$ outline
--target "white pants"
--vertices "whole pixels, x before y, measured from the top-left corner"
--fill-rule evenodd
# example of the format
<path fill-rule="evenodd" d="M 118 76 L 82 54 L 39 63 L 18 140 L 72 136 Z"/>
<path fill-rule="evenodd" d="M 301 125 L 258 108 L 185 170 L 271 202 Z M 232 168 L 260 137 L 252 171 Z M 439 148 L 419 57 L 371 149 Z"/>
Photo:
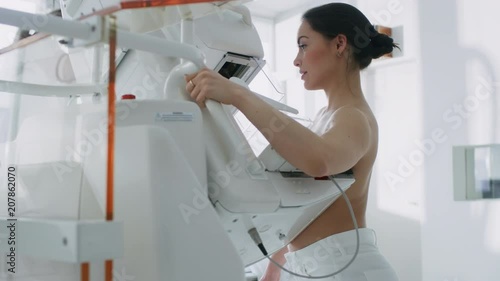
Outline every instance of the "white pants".
<path fill-rule="evenodd" d="M 356 231 L 352 230 L 327 237 L 317 242 L 297 251 L 285 254 L 287 262 L 287 268 L 294 272 L 308 276 L 322 276 L 330 274 L 342 268 L 350 261 L 354 254 L 356 249 Z M 291 275 L 289 280 L 294 281 L 315 280 L 356 281 L 397 281 L 399 280 L 394 270 L 385 258 L 380 253 L 376 244 L 376 237 L 375 233 L 372 229 L 364 228 L 359 228 L 360 242 L 359 251 L 353 263 L 342 272 L 332 277 L 321 279 L 310 279 L 302 278 Z"/>

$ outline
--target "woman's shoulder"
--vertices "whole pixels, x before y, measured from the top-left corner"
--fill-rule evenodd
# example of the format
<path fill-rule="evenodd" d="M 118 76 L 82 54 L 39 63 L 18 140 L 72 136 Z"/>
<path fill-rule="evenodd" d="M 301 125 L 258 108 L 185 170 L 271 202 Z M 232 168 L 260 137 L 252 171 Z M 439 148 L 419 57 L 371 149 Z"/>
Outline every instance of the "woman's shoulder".
<path fill-rule="evenodd" d="M 324 107 L 319 110 L 310 128 L 315 132 L 321 135 L 325 133 L 332 127 L 334 123 L 344 122 L 360 124 L 363 123 L 371 127 L 371 124 L 376 124 L 376 121 L 369 107 L 366 107 L 354 105 L 345 105 L 335 109 L 328 109 L 328 107 Z"/>
<path fill-rule="evenodd" d="M 333 118 L 341 116 L 347 117 L 352 116 L 361 117 L 361 119 L 364 119 L 370 121 L 373 119 L 374 122 L 375 117 L 373 113 L 368 105 L 347 105 L 340 107 L 333 112 Z"/>

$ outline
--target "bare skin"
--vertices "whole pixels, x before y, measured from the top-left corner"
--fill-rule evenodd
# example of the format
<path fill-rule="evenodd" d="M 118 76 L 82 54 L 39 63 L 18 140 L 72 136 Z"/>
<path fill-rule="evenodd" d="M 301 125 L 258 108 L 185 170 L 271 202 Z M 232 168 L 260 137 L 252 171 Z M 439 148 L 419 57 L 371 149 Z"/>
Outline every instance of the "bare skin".
<path fill-rule="evenodd" d="M 366 227 L 365 215 L 370 178 L 378 147 L 378 128 L 376 120 L 362 93 L 359 72 L 352 60 L 351 51 L 345 36 L 341 34 L 332 39 L 326 39 L 320 34 L 312 30 L 307 22 L 303 22 L 298 32 L 299 51 L 293 65 L 299 68 L 306 89 L 310 90 L 323 89 L 328 99 L 327 111 L 333 114 L 327 131 L 323 135 L 318 135 L 282 113 L 274 109 L 250 91 L 229 81 L 213 71 L 206 69 L 186 76 L 186 89 L 192 97 L 201 107 L 205 107 L 206 100 L 210 99 L 235 106 L 262 132 L 273 132 L 264 134 L 272 146 L 280 155 L 297 168 L 312 176 L 323 176 L 339 174 L 353 168 L 355 182 L 346 192 L 355 213 L 356 219 L 359 227 Z M 285 248 L 272 255 L 281 264 L 285 263 L 284 254 L 288 251 L 296 251 L 331 235 L 353 229 L 353 224 L 347 205 L 341 197 L 319 216 Z M 281 270 L 270 263 L 262 280 L 279 280 Z"/>
<path fill-rule="evenodd" d="M 287 246 L 290 251 L 295 251 L 303 248 L 317 241 L 334 234 L 344 232 L 353 229 L 353 222 L 347 204 L 343 198 L 339 198 L 319 216 L 302 232 Z M 366 155 L 362 158 L 354 165 L 353 170 L 355 182 L 346 192 L 353 209 L 357 221 L 358 227 L 362 228 L 366 227 L 366 223 L 365 216 L 369 186 L 372 169 L 377 152 L 377 135 L 373 134 L 370 148 Z M 372 115 L 370 119 L 370 124 L 373 133 L 377 131 L 377 124 L 375 119 L 368 108 L 366 111 L 367 116 Z"/>

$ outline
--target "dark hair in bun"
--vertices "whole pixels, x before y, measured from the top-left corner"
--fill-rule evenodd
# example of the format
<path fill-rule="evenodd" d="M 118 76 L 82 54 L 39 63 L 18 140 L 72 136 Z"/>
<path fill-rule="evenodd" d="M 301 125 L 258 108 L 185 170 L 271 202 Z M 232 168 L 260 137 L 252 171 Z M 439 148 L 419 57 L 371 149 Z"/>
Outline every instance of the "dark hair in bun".
<path fill-rule="evenodd" d="M 353 47 L 353 56 L 360 69 L 366 68 L 374 58 L 378 58 L 393 51 L 393 48 L 398 48 L 391 37 L 378 32 L 362 12 L 353 6 L 343 3 L 330 3 L 310 9 L 303 16 L 303 20 L 307 21 L 312 29 L 329 39 L 334 39 L 337 35 L 342 34 L 346 36 L 348 43 Z"/>

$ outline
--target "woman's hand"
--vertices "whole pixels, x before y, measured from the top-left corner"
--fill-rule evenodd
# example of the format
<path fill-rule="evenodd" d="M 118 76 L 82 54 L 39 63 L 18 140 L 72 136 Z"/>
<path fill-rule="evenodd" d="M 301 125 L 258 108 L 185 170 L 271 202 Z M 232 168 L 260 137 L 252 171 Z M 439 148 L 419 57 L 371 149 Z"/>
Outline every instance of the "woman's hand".
<path fill-rule="evenodd" d="M 210 69 L 205 68 L 196 73 L 185 76 L 186 84 L 186 90 L 194 101 L 199 104 L 200 107 L 205 107 L 205 103 L 206 99 L 211 99 L 226 104 L 234 105 L 240 95 L 248 91 L 247 89 L 237 84 L 230 81 L 221 75 Z"/>

